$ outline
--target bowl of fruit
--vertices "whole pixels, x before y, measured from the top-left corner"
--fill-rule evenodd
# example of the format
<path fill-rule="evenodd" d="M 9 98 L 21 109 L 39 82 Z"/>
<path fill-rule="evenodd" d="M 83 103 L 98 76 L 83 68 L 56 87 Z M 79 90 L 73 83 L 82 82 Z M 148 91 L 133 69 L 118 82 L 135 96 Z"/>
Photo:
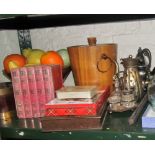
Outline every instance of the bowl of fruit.
<path fill-rule="evenodd" d="M 3 63 L 4 68 L 3 73 L 8 79 L 11 79 L 11 69 L 16 68 L 25 67 L 23 66 L 38 65 L 50 65 L 57 64 L 61 66 L 62 68 L 62 72 L 64 80 L 66 79 L 66 78 L 69 74 L 71 70 L 70 63 L 70 61 L 67 49 L 61 49 L 57 51 L 51 50 L 46 52 L 40 49 L 33 49 L 27 48 L 22 51 L 22 54 L 12 54 L 8 55 L 4 58 Z"/>

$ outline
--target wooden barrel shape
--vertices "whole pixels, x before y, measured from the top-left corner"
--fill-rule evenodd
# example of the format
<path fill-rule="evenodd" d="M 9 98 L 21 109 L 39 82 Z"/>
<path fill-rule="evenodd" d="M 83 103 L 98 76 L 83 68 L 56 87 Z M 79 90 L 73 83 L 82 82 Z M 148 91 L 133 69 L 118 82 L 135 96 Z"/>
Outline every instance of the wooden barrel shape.
<path fill-rule="evenodd" d="M 112 89 L 113 81 L 113 77 L 116 71 L 116 64 L 113 62 L 116 62 L 117 54 L 117 44 L 96 44 L 96 39 L 94 38 L 88 38 L 88 41 L 89 45 L 74 46 L 66 48 L 68 49 L 74 79 L 76 85 L 98 85 L 100 86 L 105 85 L 109 85 Z"/>

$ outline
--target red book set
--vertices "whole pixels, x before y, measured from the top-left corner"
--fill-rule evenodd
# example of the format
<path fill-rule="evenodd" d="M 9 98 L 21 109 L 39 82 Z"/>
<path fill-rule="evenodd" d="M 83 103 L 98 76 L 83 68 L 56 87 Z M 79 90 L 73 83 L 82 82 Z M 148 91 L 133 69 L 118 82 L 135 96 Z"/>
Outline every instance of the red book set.
<path fill-rule="evenodd" d="M 62 69 L 59 65 L 36 65 L 34 66 L 30 66 L 13 69 L 11 71 L 12 82 L 14 93 L 17 115 L 20 118 L 28 118 L 39 117 L 43 117 L 45 113 L 45 103 L 46 103 L 55 98 L 55 91 L 63 86 Z"/>

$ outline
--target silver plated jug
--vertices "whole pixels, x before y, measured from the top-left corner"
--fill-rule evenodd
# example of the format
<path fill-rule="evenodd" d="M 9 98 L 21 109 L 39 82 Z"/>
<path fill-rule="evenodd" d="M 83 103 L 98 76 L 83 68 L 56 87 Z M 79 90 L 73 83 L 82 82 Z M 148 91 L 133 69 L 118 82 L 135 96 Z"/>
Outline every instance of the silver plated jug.
<path fill-rule="evenodd" d="M 121 87 L 125 90 L 133 90 L 135 94 L 135 98 L 138 102 L 139 99 L 141 99 L 142 95 L 142 90 L 143 92 L 142 86 L 142 82 L 141 78 L 139 74 L 138 67 L 138 60 L 137 58 L 133 58 L 130 54 L 128 58 L 125 58 L 121 59 L 121 64 L 123 65 L 124 69 L 122 80 L 123 80 L 122 84 L 123 86 Z"/>

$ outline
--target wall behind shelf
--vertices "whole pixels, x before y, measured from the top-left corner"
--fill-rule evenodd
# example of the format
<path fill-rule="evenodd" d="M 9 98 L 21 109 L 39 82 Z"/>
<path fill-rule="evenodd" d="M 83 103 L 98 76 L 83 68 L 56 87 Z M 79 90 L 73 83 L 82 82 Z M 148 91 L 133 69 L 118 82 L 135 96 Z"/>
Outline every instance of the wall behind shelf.
<path fill-rule="evenodd" d="M 52 50 L 50 49 L 56 50 L 61 48 L 65 48 L 69 46 L 87 44 L 87 37 L 96 36 L 98 43 L 118 43 L 118 62 L 122 58 L 126 57 L 130 54 L 135 56 L 139 47 L 145 48 L 149 48 L 151 51 L 153 61 L 155 58 L 155 20 L 138 20 L 140 21 L 117 22 L 113 23 L 95 24 L 83 25 L 75 26 L 57 27 L 49 28 L 33 29 L 29 32 L 31 33 L 32 45 L 33 48 L 39 48 L 45 50 Z M 19 53 L 19 47 L 17 35 L 17 30 L 0 30 L 0 51 L 1 55 L 0 60 L 0 70 L 4 69 L 2 63 L 4 58 L 7 54 L 14 53 Z M 71 74 L 66 82 L 67 85 L 73 83 L 72 76 Z M 0 81 L 9 81 L 0 73 Z M 155 60 L 152 64 L 152 69 L 155 65 Z"/>

